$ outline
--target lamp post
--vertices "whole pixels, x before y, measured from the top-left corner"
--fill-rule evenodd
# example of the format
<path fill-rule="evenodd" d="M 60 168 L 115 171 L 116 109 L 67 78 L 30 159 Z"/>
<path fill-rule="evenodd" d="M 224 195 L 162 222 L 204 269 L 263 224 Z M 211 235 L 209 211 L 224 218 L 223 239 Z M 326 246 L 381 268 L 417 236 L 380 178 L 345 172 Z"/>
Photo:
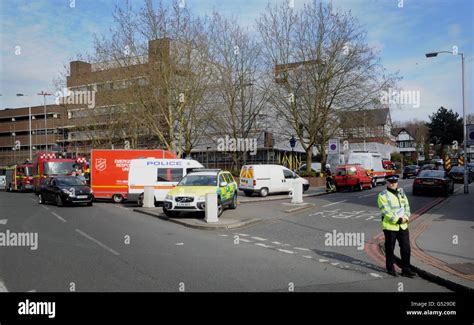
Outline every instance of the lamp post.
<path fill-rule="evenodd" d="M 43 96 L 44 100 L 44 120 L 45 128 L 44 126 L 45 132 L 45 151 L 47 155 L 48 153 L 48 149 L 47 130 L 47 121 L 46 102 L 46 96 L 50 96 L 53 95 L 44 91 L 41 91 L 41 93 L 36 94 L 39 95 Z"/>
<path fill-rule="evenodd" d="M 291 157 L 290 169 L 293 170 L 294 170 L 293 166 L 294 154 L 294 148 L 296 144 L 296 140 L 294 136 L 292 136 L 290 140 L 289 140 L 292 152 Z"/>
<path fill-rule="evenodd" d="M 463 113 L 463 132 L 464 152 L 464 156 L 465 160 L 464 165 L 464 194 L 469 194 L 468 180 L 467 157 L 467 149 L 466 126 L 466 116 L 465 93 L 465 83 L 464 78 L 465 80 L 464 74 L 465 76 L 464 69 L 464 56 L 463 52 L 445 51 L 439 51 L 437 52 L 427 53 L 425 54 L 427 58 L 437 57 L 436 56 L 441 53 L 448 53 L 454 55 L 461 55 L 462 71 L 462 91 Z"/>

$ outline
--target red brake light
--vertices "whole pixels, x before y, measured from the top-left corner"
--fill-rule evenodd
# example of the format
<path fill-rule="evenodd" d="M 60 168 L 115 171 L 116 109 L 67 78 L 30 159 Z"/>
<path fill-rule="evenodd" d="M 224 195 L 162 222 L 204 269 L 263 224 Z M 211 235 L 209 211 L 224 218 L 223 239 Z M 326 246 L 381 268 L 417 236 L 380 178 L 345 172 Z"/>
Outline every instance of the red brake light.
<path fill-rule="evenodd" d="M 254 178 L 253 182 L 253 186 L 256 186 L 256 180 Z"/>
<path fill-rule="evenodd" d="M 421 183 L 421 179 L 415 179 L 414 184 L 420 184 Z"/>

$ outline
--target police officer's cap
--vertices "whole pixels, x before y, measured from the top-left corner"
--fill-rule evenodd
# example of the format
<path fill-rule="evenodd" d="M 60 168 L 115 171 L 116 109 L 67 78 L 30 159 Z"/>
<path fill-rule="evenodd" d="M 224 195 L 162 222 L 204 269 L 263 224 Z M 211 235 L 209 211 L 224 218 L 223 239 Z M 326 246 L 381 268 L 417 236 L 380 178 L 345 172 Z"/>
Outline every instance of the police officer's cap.
<path fill-rule="evenodd" d="M 386 180 L 390 182 L 394 182 L 398 181 L 399 177 L 399 176 L 395 174 L 396 175 L 390 175 L 385 177 Z"/>

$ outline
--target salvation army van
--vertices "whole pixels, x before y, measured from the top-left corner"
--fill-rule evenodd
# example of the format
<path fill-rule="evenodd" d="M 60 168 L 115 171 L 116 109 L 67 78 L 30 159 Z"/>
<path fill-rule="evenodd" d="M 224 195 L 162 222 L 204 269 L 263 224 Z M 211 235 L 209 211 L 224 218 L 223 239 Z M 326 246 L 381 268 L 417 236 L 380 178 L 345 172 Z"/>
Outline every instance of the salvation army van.
<path fill-rule="evenodd" d="M 205 167 L 196 160 L 180 159 L 164 159 L 144 158 L 142 159 L 134 159 L 130 161 L 128 180 L 128 201 L 133 202 L 137 202 L 139 206 L 143 206 L 143 196 L 145 187 L 152 186 L 154 189 L 155 202 L 158 204 L 163 202 L 167 193 L 178 184 L 181 179 L 191 171 L 197 169 Z"/>
<path fill-rule="evenodd" d="M 241 170 L 239 181 L 239 188 L 246 196 L 250 196 L 254 193 L 256 193 L 263 197 L 267 196 L 270 193 L 291 192 L 295 186 L 299 186 L 303 185 L 303 190 L 306 191 L 309 187 L 309 183 L 307 180 L 300 177 L 295 173 L 283 166 L 279 165 L 244 165 Z"/>

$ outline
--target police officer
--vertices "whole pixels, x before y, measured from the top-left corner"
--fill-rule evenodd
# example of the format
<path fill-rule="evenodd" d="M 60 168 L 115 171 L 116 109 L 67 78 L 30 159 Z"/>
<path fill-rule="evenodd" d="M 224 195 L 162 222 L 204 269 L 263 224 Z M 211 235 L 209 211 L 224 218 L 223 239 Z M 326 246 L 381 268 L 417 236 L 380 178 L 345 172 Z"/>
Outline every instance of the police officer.
<path fill-rule="evenodd" d="M 385 245 L 386 265 L 387 273 L 393 276 L 397 276 L 394 266 L 394 250 L 396 241 L 398 241 L 400 248 L 400 253 L 402 261 L 402 276 L 410 277 L 414 277 L 415 273 L 410 270 L 410 246 L 408 226 L 410 215 L 410 208 L 408 199 L 402 188 L 398 188 L 398 175 L 391 175 L 386 177 L 387 183 L 387 189 L 378 194 L 377 203 L 382 215 L 382 226 L 385 238 Z"/>
<path fill-rule="evenodd" d="M 332 173 L 330 168 L 330 164 L 326 164 L 325 166 L 326 180 L 326 192 L 334 192 L 335 190 L 334 185 L 334 181 Z"/>

